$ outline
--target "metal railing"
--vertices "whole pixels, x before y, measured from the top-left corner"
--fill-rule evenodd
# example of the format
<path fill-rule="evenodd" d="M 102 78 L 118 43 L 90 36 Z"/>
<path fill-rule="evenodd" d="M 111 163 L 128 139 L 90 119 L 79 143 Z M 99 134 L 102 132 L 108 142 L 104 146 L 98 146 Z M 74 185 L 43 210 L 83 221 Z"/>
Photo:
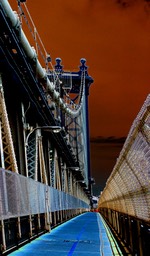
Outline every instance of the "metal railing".
<path fill-rule="evenodd" d="M 111 174 L 107 181 L 103 192 L 101 193 L 98 205 L 99 210 L 104 218 L 106 219 L 114 233 L 123 246 L 125 255 L 148 255 L 150 248 L 149 244 L 150 234 L 150 162 L 150 94 L 148 96 L 135 120 L 134 121 L 124 145 Z"/>
<path fill-rule="evenodd" d="M 18 217 L 35 214 L 39 214 L 47 212 L 52 212 L 64 210 L 75 209 L 82 209 L 89 210 L 89 203 L 75 197 L 62 191 L 56 189 L 47 185 L 37 182 L 32 179 L 26 177 L 4 169 L 0 169 L 0 220 Z"/>

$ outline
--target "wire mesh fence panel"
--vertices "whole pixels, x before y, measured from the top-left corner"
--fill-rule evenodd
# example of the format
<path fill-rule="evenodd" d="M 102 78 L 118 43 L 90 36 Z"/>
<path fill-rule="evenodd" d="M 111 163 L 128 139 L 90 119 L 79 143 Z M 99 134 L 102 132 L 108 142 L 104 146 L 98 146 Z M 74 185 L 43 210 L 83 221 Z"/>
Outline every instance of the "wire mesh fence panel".
<path fill-rule="evenodd" d="M 13 172 L 2 169 L 0 169 L 0 219 L 6 219 L 15 217 L 35 214 L 49 212 L 72 209 L 82 208 L 89 209 L 89 205 L 85 202 L 73 196 L 49 186 L 33 180 L 33 179 L 23 176 Z"/>

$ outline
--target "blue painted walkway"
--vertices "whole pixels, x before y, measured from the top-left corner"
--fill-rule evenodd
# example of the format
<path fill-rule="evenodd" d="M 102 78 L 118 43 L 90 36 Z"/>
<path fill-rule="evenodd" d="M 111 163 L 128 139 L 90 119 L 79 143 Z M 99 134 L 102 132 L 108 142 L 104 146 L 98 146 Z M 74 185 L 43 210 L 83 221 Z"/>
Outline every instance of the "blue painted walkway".
<path fill-rule="evenodd" d="M 107 235 L 105 227 L 99 213 L 93 212 L 88 212 L 74 218 L 61 225 L 54 229 L 49 233 L 45 234 L 14 252 L 8 255 L 15 256 L 43 256 L 47 255 L 54 256 L 85 256 L 89 255 L 100 256 L 104 256 L 121 255 L 116 250 L 116 246 L 113 241 L 112 236 L 108 240 L 109 234 Z"/>

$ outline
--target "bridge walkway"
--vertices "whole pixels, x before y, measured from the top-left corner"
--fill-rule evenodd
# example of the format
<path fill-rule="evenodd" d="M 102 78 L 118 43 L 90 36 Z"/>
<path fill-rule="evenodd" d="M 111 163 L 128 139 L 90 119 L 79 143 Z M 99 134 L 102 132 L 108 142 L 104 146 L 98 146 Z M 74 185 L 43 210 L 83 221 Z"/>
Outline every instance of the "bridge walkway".
<path fill-rule="evenodd" d="M 55 228 L 49 233 L 47 233 L 34 240 L 28 244 L 25 245 L 19 249 L 9 254 L 11 256 L 42 256 L 46 255 L 57 256 L 59 255 L 64 256 L 83 256 L 88 255 L 101 256 L 122 255 L 121 251 L 120 251 L 114 238 L 108 229 L 99 213 L 95 212 L 87 212 L 72 219 L 66 222 Z"/>

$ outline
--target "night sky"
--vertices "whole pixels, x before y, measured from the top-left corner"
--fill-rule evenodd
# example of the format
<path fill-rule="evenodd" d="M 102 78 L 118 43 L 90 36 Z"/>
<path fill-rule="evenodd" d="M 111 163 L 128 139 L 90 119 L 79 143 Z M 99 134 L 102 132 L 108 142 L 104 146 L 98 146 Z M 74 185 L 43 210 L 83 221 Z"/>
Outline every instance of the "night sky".
<path fill-rule="evenodd" d="M 27 0 L 27 6 L 40 36 L 46 49 L 51 54 L 53 65 L 55 65 L 55 58 L 59 56 L 62 60 L 62 64 L 66 70 L 77 71 L 82 57 L 86 57 L 89 75 L 93 76 L 94 82 L 90 87 L 89 106 L 89 111 L 91 146 L 91 170 L 96 182 L 97 193 L 102 190 L 109 175 L 115 163 L 123 144 L 124 139 L 117 141 L 121 137 L 126 137 L 133 121 L 140 109 L 149 92 L 150 82 L 150 6 L 149 1 L 139 0 L 77 0 L 73 1 L 67 0 L 49 0 L 37 1 Z M 13 4 L 13 9 L 17 11 L 17 1 L 10 0 L 9 3 Z M 113 142 L 108 138 L 113 136 L 116 138 Z M 106 137 L 102 141 L 99 137 Z"/>

